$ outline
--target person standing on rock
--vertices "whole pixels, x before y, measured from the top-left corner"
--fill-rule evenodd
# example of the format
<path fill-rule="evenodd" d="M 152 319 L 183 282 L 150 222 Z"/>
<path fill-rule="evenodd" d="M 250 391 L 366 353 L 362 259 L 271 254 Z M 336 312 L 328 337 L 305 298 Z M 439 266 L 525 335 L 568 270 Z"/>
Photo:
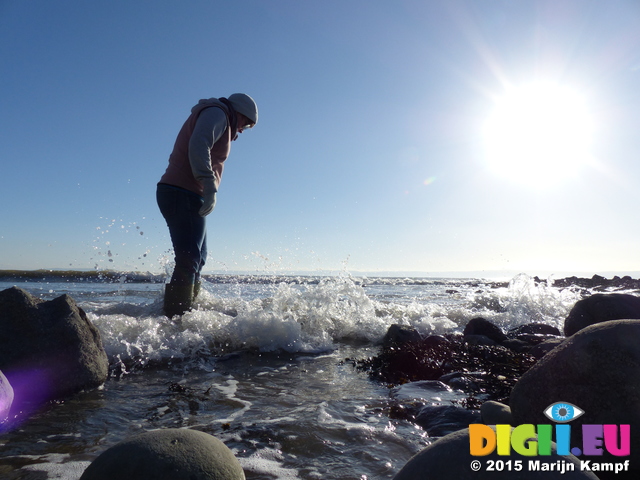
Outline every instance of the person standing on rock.
<path fill-rule="evenodd" d="M 191 308 L 200 287 L 200 275 L 207 256 L 205 217 L 213 211 L 225 161 L 229 155 L 231 143 L 246 129 L 252 128 L 258 121 L 258 110 L 255 101 L 247 94 L 235 93 L 226 98 L 212 98 L 201 100 L 191 109 L 191 113 L 179 132 L 172 152 L 169 158 L 169 164 L 157 187 L 157 203 L 168 226 L 175 255 L 175 268 L 170 282 L 165 286 L 164 303 L 164 313 L 170 318 L 176 315 L 181 315 Z"/>

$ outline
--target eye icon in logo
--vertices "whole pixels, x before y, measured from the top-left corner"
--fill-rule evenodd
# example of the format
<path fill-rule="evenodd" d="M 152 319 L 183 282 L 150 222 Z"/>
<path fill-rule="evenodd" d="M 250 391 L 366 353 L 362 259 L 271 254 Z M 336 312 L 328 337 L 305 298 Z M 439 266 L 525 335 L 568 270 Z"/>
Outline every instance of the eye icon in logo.
<path fill-rule="evenodd" d="M 566 423 L 576 419 L 585 412 L 578 407 L 568 402 L 560 402 L 550 405 L 543 413 L 551 420 L 558 423 Z"/>

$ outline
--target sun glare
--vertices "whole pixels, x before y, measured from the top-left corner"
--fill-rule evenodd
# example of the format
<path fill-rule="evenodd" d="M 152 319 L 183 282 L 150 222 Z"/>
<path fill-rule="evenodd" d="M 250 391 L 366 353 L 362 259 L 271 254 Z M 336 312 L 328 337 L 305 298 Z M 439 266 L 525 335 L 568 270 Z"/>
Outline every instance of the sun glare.
<path fill-rule="evenodd" d="M 545 186 L 568 177 L 589 159 L 593 132 L 593 121 L 584 99 L 575 91 L 556 84 L 539 82 L 517 88 L 512 88 L 496 100 L 494 108 L 484 126 L 484 137 L 487 160 L 491 168 L 511 181 L 537 186 Z"/>

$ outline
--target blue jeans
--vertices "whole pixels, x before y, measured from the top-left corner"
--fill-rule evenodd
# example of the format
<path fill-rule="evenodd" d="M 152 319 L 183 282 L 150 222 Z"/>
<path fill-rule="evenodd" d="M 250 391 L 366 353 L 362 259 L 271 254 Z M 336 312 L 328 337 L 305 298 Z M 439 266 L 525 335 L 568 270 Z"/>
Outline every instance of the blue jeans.
<path fill-rule="evenodd" d="M 158 205 L 168 227 L 175 254 L 175 268 L 172 276 L 171 283 L 177 285 L 192 285 L 198 281 L 207 256 L 206 235 L 206 225 L 205 218 L 200 216 L 198 212 L 203 204 L 203 198 L 197 194 L 181 188 L 158 183 L 156 195 Z"/>

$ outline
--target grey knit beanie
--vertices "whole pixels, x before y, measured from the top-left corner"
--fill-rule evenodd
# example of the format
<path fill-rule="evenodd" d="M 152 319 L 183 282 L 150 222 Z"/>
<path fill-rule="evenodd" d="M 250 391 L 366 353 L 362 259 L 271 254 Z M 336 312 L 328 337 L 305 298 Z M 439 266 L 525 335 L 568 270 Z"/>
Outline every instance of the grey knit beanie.
<path fill-rule="evenodd" d="M 258 120 L 258 110 L 257 105 L 253 99 L 248 95 L 241 93 L 234 93 L 228 97 L 229 102 L 231 103 L 235 111 L 243 115 L 249 119 L 253 124 L 256 124 Z"/>

